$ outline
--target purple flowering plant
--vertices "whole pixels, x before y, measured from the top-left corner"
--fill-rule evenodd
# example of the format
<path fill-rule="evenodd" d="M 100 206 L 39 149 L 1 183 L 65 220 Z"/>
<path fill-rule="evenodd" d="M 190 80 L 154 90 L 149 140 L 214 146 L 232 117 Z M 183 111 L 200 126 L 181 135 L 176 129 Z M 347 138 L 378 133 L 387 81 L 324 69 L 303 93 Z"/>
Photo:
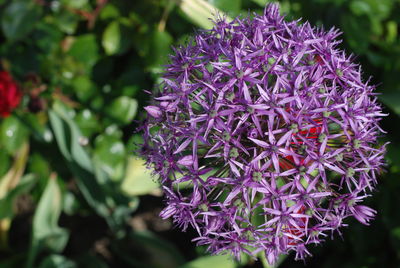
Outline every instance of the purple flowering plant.
<path fill-rule="evenodd" d="M 140 152 L 159 179 L 165 194 L 166 207 L 160 214 L 162 218 L 170 218 L 184 231 L 189 227 L 197 230 L 198 236 L 194 241 L 199 245 L 207 245 L 209 251 L 215 254 L 228 251 L 238 259 L 243 253 L 254 257 L 263 251 L 269 263 L 274 263 L 280 255 L 295 251 L 297 259 L 303 259 L 310 254 L 307 248 L 309 244 L 319 244 L 331 233 L 346 225 L 344 218 L 353 217 L 367 225 L 377 212 L 361 203 L 376 186 L 378 173 L 382 170 L 385 145 L 378 145 L 377 138 L 384 131 L 377 125 L 383 115 L 372 86 L 362 80 L 360 66 L 336 46 L 341 42 L 336 39 L 340 33 L 335 28 L 328 31 L 297 21 L 285 21 L 277 5 L 269 4 L 262 15 L 236 19 L 229 23 L 222 18 L 216 19 L 214 29 L 199 32 L 184 46 L 176 48 L 163 74 L 163 80 L 153 94 L 153 104 L 146 107 L 147 116 L 140 128 L 144 133 L 144 142 Z"/>

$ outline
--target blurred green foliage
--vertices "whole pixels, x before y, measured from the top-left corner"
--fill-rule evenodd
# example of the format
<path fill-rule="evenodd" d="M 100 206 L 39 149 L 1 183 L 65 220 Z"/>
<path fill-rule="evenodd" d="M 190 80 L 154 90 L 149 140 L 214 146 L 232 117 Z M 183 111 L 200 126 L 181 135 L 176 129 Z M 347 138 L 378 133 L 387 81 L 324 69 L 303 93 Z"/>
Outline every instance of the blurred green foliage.
<path fill-rule="evenodd" d="M 133 133 L 149 96 L 143 90 L 151 90 L 160 78 L 160 73 L 173 45 L 184 43 L 196 28 L 210 28 L 212 24 L 209 18 L 221 11 L 229 18 L 262 11 L 267 0 L 148 0 L 144 1 L 98 0 L 0 0 L 0 61 L 2 68 L 10 71 L 19 83 L 24 93 L 22 105 L 13 115 L 0 121 L 0 267 L 15 267 L 20 266 L 45 268 L 56 267 L 180 267 L 184 268 L 211 267 L 262 267 L 262 263 L 246 259 L 234 264 L 227 256 L 208 256 L 201 247 L 197 248 L 189 241 L 194 234 L 178 232 L 156 217 L 162 205 L 159 186 L 143 166 L 143 161 L 135 156 L 135 144 L 140 143 L 140 133 Z M 381 140 L 391 140 L 387 156 L 387 173 L 380 177 L 378 191 L 369 199 L 370 205 L 378 211 L 378 217 L 369 228 L 350 220 L 348 229 L 343 230 L 343 240 L 338 236 L 311 251 L 315 256 L 306 261 L 309 267 L 397 267 L 400 263 L 400 177 L 400 83 L 400 40 L 399 36 L 400 0 L 280 0 L 282 11 L 291 19 L 303 18 L 315 25 L 340 28 L 343 32 L 342 48 L 355 54 L 363 67 L 365 80 L 372 75 L 372 83 L 378 84 L 379 97 L 390 115 L 382 121 L 382 127 L 389 132 Z M 303 263 L 295 262 L 288 257 L 282 267 L 303 267 Z"/>

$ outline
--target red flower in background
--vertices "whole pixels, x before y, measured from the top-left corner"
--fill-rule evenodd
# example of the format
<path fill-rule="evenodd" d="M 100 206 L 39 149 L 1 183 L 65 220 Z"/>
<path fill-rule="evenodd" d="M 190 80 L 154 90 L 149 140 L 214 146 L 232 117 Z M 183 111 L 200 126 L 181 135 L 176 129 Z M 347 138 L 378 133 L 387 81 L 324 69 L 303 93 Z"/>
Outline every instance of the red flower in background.
<path fill-rule="evenodd" d="M 16 83 L 8 72 L 4 71 L 0 71 L 0 116 L 2 117 L 6 117 L 10 115 L 11 111 L 17 107 L 20 102 L 21 98 L 21 92 L 18 88 L 17 84 Z"/>

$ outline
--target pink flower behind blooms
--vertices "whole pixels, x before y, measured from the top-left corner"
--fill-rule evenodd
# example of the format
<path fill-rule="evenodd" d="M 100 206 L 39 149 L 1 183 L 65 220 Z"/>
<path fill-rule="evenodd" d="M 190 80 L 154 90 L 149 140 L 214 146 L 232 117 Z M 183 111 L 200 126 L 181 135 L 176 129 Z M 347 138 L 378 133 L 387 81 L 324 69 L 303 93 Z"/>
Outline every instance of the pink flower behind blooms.
<path fill-rule="evenodd" d="M 21 95 L 22 95 L 16 83 L 8 72 L 4 71 L 0 71 L 0 115 L 1 117 L 5 117 L 9 116 L 13 109 L 14 110 L 19 104 L 21 99 Z"/>
<path fill-rule="evenodd" d="M 310 254 L 307 248 L 308 244 L 318 244 L 330 233 L 345 225 L 345 218 L 354 217 L 365 225 L 377 213 L 372 209 L 360 204 L 374 188 L 382 166 L 385 146 L 376 146 L 378 136 L 382 131 L 377 124 L 383 115 L 376 98 L 375 87 L 362 80 L 360 67 L 337 48 L 339 31 L 332 29 L 327 32 L 298 21 L 285 22 L 276 5 L 268 5 L 263 15 L 252 18 L 237 18 L 231 23 L 219 19 L 212 30 L 200 32 L 184 46 L 176 48 L 163 75 L 163 81 L 154 95 L 152 105 L 146 108 L 148 116 L 141 127 L 144 133 L 144 142 L 141 152 L 148 164 L 160 178 L 166 198 L 166 207 L 161 213 L 162 218 L 172 218 L 176 225 L 184 230 L 190 227 L 198 231 L 197 245 L 206 245 L 212 253 L 229 252 L 238 258 L 243 253 L 254 256 L 263 251 L 269 262 L 274 263 L 279 255 L 295 250 L 297 259 L 303 259 Z"/>

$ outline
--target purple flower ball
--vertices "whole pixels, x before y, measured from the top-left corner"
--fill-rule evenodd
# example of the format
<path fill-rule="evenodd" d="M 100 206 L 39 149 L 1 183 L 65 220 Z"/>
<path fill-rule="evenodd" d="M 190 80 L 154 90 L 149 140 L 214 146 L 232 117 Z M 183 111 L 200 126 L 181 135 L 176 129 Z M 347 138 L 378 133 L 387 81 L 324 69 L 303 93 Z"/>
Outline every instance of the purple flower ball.
<path fill-rule="evenodd" d="M 199 245 L 206 245 L 213 254 L 229 252 L 239 259 L 242 253 L 254 256 L 263 251 L 269 263 L 274 263 L 280 254 L 296 251 L 296 259 L 303 259 L 310 254 L 306 245 L 320 243 L 328 234 L 346 225 L 344 219 L 352 216 L 365 225 L 377 214 L 375 210 L 360 204 L 376 186 L 378 173 L 382 170 L 385 145 L 377 145 L 377 137 L 383 132 L 377 124 L 383 115 L 373 87 L 361 79 L 361 67 L 337 47 L 339 31 L 335 29 L 327 31 L 296 21 L 286 22 L 276 5 L 267 5 L 263 15 L 256 15 L 252 18 L 236 18 L 231 24 L 219 18 L 212 30 L 200 32 L 185 45 L 175 49 L 163 74 L 162 82 L 154 93 L 152 105 L 146 107 L 147 117 L 140 128 L 145 133 L 141 153 L 148 165 L 159 177 L 165 194 L 166 206 L 161 213 L 162 218 L 171 218 L 184 232 L 189 226 L 197 231 L 198 237 L 194 240 Z"/>

